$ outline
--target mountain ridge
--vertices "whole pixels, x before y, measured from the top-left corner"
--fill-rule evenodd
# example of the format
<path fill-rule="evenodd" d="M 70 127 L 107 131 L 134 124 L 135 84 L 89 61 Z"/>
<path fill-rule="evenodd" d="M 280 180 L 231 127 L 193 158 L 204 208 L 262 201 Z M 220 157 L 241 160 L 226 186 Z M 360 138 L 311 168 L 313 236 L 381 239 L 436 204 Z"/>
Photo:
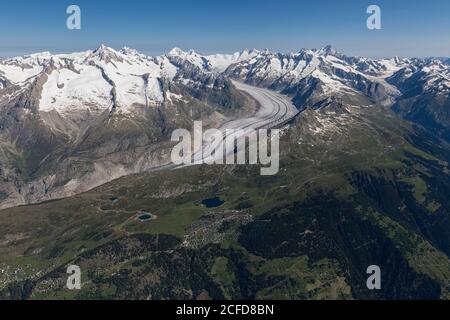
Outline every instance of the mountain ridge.
<path fill-rule="evenodd" d="M 413 59 L 400 58 L 378 59 L 346 56 L 329 46 L 284 54 L 269 51 L 245 50 L 232 54 L 201 55 L 193 50 L 187 51 L 175 48 L 165 55 L 151 57 L 126 46 L 118 51 L 102 44 L 97 49 L 68 54 L 52 54 L 47 52 L 0 60 L 0 142 L 2 146 L 0 160 L 3 164 L 1 192 L 14 200 L 11 204 L 20 204 L 49 199 L 52 188 L 78 190 L 82 181 L 92 181 L 92 187 L 119 177 L 111 172 L 134 173 L 168 161 L 168 137 L 171 131 L 178 127 L 190 128 L 194 120 L 203 120 L 212 126 L 219 125 L 221 121 L 238 117 L 248 111 L 245 106 L 254 104 L 235 89 L 230 79 L 278 91 L 290 98 L 298 110 L 319 109 L 333 101 L 336 113 L 345 112 L 345 106 L 388 106 L 406 119 L 433 130 L 435 134 L 450 141 L 450 132 L 446 125 L 450 123 L 449 104 L 449 66 L 443 58 Z M 133 157 L 144 159 L 153 158 L 150 166 L 130 168 Z M 88 172 L 99 172 L 99 181 L 94 183 L 95 178 L 84 179 L 75 172 L 84 172 L 89 167 Z M 92 154 L 94 158 L 85 157 L 86 152 Z M 112 158 L 105 161 L 107 155 Z"/>

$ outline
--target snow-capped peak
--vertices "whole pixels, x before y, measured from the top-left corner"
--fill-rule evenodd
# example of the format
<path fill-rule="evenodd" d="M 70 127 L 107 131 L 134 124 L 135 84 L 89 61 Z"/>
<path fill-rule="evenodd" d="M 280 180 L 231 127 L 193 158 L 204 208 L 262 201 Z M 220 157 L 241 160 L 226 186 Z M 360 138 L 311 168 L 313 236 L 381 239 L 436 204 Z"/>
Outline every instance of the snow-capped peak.
<path fill-rule="evenodd" d="M 117 51 L 103 44 L 101 44 L 98 48 L 93 51 L 89 58 L 89 59 L 94 60 L 98 60 L 108 62 L 116 60 L 117 61 L 121 61 L 122 59 L 121 54 Z"/>
<path fill-rule="evenodd" d="M 136 49 L 125 46 L 119 51 L 119 52 L 125 55 L 129 55 L 140 56 L 143 55 Z"/>
<path fill-rule="evenodd" d="M 172 48 L 166 56 L 175 58 L 179 58 L 184 60 L 188 60 L 192 62 L 194 62 L 202 60 L 203 56 L 195 51 L 196 50 L 191 49 L 188 51 L 184 51 L 181 49 L 177 47 L 173 48 L 173 50 Z"/>
<path fill-rule="evenodd" d="M 187 53 L 179 48 L 173 48 L 166 56 L 174 63 L 179 66 L 183 66 L 187 63 L 195 67 L 204 72 L 208 72 L 209 70 L 208 63 L 204 57 L 193 50 L 189 50 Z"/>
<path fill-rule="evenodd" d="M 318 50 L 317 53 L 320 55 L 341 55 L 330 45 L 326 45 L 326 46 Z"/>
<path fill-rule="evenodd" d="M 100 52 L 109 51 L 116 52 L 113 48 L 109 47 L 108 46 L 104 44 L 100 44 L 100 46 L 95 49 L 94 52 Z"/>
<path fill-rule="evenodd" d="M 180 56 L 185 55 L 185 52 L 181 49 L 177 47 L 176 47 L 172 49 L 168 52 L 168 56 Z"/>
<path fill-rule="evenodd" d="M 259 55 L 261 53 L 257 50 L 251 50 L 245 49 L 241 52 L 236 52 L 232 54 L 219 54 L 209 55 L 205 57 L 208 60 L 212 70 L 219 73 L 223 72 L 229 67 L 234 64 L 244 61 L 249 60 Z"/>
<path fill-rule="evenodd" d="M 237 52 L 230 54 L 222 54 L 202 55 L 193 50 L 192 49 L 186 52 L 179 48 L 174 48 L 166 55 L 170 58 L 175 59 L 178 63 L 187 62 L 199 68 L 204 72 L 209 73 L 221 73 L 225 71 L 228 67 L 236 63 L 254 58 L 263 53 L 255 49 L 250 50 L 246 49 L 241 52 Z M 266 49 L 266 54 L 269 54 L 271 52 Z"/>

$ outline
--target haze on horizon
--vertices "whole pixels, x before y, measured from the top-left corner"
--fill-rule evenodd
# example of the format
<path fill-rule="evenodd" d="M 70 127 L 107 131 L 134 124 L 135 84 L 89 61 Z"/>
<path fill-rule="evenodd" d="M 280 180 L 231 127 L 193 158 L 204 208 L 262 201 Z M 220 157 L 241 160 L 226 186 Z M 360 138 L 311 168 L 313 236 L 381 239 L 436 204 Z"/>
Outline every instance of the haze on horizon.
<path fill-rule="evenodd" d="M 50 0 L 18 0 L 3 2 L 0 14 L 0 56 L 13 56 L 45 51 L 56 53 L 65 53 L 95 49 L 102 43 L 117 49 L 127 45 L 149 55 L 166 53 L 175 46 L 186 50 L 193 49 L 203 54 L 220 53 L 229 53 L 246 49 L 270 50 L 280 52 L 289 52 L 323 47 L 330 44 L 337 50 L 345 54 L 379 58 L 397 56 L 407 57 L 450 56 L 450 2 L 446 0 L 434 0 L 432 5 L 420 0 L 375 1 L 349 0 L 342 3 L 334 1 L 315 1 L 281 0 L 276 2 L 264 0 L 231 0 L 221 3 L 216 1 L 198 0 L 194 3 L 178 0 L 164 3 L 153 1 L 129 0 L 125 4 L 118 1 L 61 0 L 57 2 Z M 66 28 L 66 8 L 72 4 L 80 5 L 82 12 L 82 30 L 71 31 Z M 382 12 L 382 30 L 368 30 L 366 26 L 367 15 L 366 10 L 370 4 L 380 5 Z"/>

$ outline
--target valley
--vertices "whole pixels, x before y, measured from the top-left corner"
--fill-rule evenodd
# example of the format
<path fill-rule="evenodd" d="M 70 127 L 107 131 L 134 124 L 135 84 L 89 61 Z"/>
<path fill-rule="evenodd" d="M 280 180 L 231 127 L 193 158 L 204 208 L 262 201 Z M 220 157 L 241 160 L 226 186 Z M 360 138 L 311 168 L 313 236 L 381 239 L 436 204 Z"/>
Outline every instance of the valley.
<path fill-rule="evenodd" d="M 174 49 L 162 56 L 149 57 L 127 47 L 119 51 L 102 45 L 95 50 L 67 55 L 40 54 L 0 60 L 0 202 L 0 299 L 383 299 L 450 299 L 450 167 L 450 151 L 447 128 L 449 102 L 448 89 L 448 63 L 441 59 L 375 59 L 346 56 L 330 47 L 289 53 L 249 50 L 229 55 L 206 55 Z M 182 127 L 192 132 L 196 121 L 202 121 L 206 129 L 217 128 L 226 133 L 216 144 L 202 146 L 207 150 L 225 142 L 227 129 L 280 129 L 279 173 L 262 177 L 258 165 L 238 164 L 173 166 L 170 161 L 171 133 Z M 70 291 L 65 286 L 67 265 L 79 265 L 83 273 L 82 290 Z M 382 289 L 373 291 L 366 288 L 367 266 L 377 264 L 382 271 Z M 203 153 L 195 152 L 196 163 L 205 160 Z"/>

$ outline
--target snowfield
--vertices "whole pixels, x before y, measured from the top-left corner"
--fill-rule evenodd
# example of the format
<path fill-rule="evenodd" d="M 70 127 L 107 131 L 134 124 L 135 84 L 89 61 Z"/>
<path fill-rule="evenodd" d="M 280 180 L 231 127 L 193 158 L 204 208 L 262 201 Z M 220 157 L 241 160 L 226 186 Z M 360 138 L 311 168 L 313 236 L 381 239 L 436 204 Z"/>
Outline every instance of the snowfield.
<path fill-rule="evenodd" d="M 101 72 L 97 67 L 87 66 L 80 69 L 78 73 L 68 69 L 62 69 L 53 71 L 48 77 L 48 79 L 43 88 L 39 105 L 39 109 L 44 112 L 48 112 L 54 110 L 63 114 L 88 109 L 91 111 L 102 111 L 108 109 L 111 105 L 110 96 L 112 87 L 108 82 L 103 79 Z"/>

